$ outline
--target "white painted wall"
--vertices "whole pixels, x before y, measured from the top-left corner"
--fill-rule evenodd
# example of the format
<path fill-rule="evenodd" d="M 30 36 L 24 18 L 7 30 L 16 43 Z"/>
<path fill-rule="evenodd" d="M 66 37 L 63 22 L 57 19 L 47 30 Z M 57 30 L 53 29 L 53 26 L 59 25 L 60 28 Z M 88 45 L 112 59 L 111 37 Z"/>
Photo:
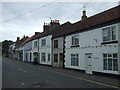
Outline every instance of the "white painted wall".
<path fill-rule="evenodd" d="M 32 57 L 31 61 L 33 62 L 34 61 L 33 58 L 34 60 L 33 53 L 36 52 L 38 53 L 38 45 L 35 49 L 34 44 L 34 42 L 37 41 L 37 44 L 38 42 L 39 44 L 38 39 L 33 40 L 31 41 L 32 43 L 32 49 L 31 54 L 32 52 Z M 30 53 L 30 52 L 29 51 L 29 53 Z M 30 56 L 29 57 L 30 59 Z"/>
<path fill-rule="evenodd" d="M 40 58 L 39 56 L 40 64 L 52 65 L 51 64 L 51 59 L 50 57 L 50 61 L 48 61 L 48 55 L 49 53 L 51 58 L 52 45 L 52 41 L 51 38 L 52 40 L 52 35 L 47 35 L 49 36 L 46 36 L 39 38 L 39 50 Z M 41 59 L 41 53 L 46 53 L 46 62 L 42 62 Z M 46 45 L 45 46 L 41 46 L 41 41 L 42 39 L 46 39 Z"/>
<path fill-rule="evenodd" d="M 102 47 L 100 47 L 100 46 L 103 41 L 102 29 L 103 27 L 89 31 L 86 31 L 81 33 L 77 33 L 79 34 L 79 45 L 81 46 L 72 48 L 70 47 L 72 42 L 71 41 L 71 36 L 75 35 L 75 34 L 67 36 L 66 37 L 65 42 L 66 40 L 65 47 L 65 67 L 78 69 L 85 70 L 86 70 L 85 63 L 85 53 L 92 53 L 92 69 L 93 71 L 107 73 L 118 74 L 118 72 L 116 71 L 104 71 L 103 68 L 103 53 L 118 53 L 118 44 L 109 44 L 105 46 L 106 45 L 102 45 Z M 79 54 L 79 65 L 80 66 L 76 67 L 71 66 L 71 54 Z M 118 28 L 118 24 L 113 24 L 116 25 L 117 31 L 116 33 L 118 33 Z M 118 39 L 118 34 L 117 35 L 117 41 Z M 96 39 L 97 41 L 97 42 L 95 41 Z M 90 47 L 90 48 L 88 47 L 89 45 Z M 98 48 L 95 47 L 98 46 Z M 111 26 L 113 25 L 108 25 Z M 108 46 L 110 45 L 111 47 Z M 106 27 L 108 27 L 107 25 Z M 85 48 L 86 47 L 88 48 Z"/>
<path fill-rule="evenodd" d="M 118 67 L 119 67 L 120 67 L 120 28 L 120 23 L 118 23 L 118 64 L 119 62 Z M 118 72 L 120 75 L 120 68 L 119 69 Z M 120 1 L 119 4 L 120 6 Z"/>

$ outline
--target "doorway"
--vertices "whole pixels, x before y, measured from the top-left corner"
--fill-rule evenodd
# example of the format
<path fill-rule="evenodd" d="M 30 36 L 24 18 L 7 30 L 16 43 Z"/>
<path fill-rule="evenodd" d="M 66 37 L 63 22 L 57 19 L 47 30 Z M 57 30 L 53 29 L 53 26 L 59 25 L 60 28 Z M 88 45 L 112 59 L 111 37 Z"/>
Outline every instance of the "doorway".
<path fill-rule="evenodd" d="M 86 53 L 85 56 L 85 61 L 86 71 L 84 71 L 88 74 L 92 74 L 92 53 Z"/>
<path fill-rule="evenodd" d="M 38 58 L 38 54 L 39 53 L 35 52 L 33 54 L 33 62 L 35 63 L 39 63 Z"/>

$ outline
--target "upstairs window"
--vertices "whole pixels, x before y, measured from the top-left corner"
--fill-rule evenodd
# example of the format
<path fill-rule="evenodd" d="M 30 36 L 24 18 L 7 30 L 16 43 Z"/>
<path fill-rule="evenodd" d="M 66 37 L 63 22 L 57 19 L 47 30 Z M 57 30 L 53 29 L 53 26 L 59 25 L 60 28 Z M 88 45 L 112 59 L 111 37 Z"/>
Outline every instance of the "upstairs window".
<path fill-rule="evenodd" d="M 72 36 L 72 46 L 78 46 L 79 44 L 79 35 L 74 35 L 76 36 Z"/>
<path fill-rule="evenodd" d="M 37 48 L 37 41 L 34 41 L 34 48 Z"/>
<path fill-rule="evenodd" d="M 41 42 L 41 46 L 45 46 L 46 44 L 46 39 L 42 39 Z"/>
<path fill-rule="evenodd" d="M 54 40 L 54 48 L 58 48 L 58 40 Z"/>
<path fill-rule="evenodd" d="M 108 27 L 103 29 L 103 40 L 104 42 L 108 41 L 112 41 L 116 40 L 116 34 L 115 30 L 116 30 L 115 26 L 111 26 L 113 27 Z"/>

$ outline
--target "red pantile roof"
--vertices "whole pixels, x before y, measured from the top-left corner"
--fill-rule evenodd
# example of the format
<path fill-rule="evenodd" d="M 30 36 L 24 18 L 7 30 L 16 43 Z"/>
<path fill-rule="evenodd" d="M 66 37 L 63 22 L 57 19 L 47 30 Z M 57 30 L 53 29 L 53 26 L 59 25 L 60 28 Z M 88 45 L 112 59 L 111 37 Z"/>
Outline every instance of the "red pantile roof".
<path fill-rule="evenodd" d="M 52 33 L 53 37 L 53 38 L 58 37 L 65 34 L 65 33 L 69 33 L 69 31 L 72 27 L 72 25 L 69 21 L 61 25 Z"/>
<path fill-rule="evenodd" d="M 118 6 L 117 6 L 113 8 L 108 10 L 95 15 L 87 18 L 87 19 L 79 21 L 75 23 L 71 24 L 69 21 L 51 30 L 49 30 L 46 32 L 39 33 L 35 35 L 34 35 L 23 42 L 21 45 L 23 45 L 28 42 L 35 39 L 48 35 L 52 34 L 53 36 L 53 38 L 59 37 L 61 36 L 70 34 L 78 31 L 82 31 L 91 27 L 92 27 L 102 24 L 110 22 L 114 20 L 116 20 L 120 19 L 120 13 L 119 15 L 120 11 L 120 5 Z"/>
<path fill-rule="evenodd" d="M 82 20 L 77 22 L 72 24 L 73 25 L 67 25 L 67 22 L 64 26 L 63 24 L 63 28 L 59 30 L 59 29 L 53 33 L 53 38 L 65 35 L 69 35 L 68 34 L 80 31 L 82 31 L 89 28 L 99 25 L 110 22 L 114 20 L 116 20 L 120 19 L 120 5 L 118 6 L 117 6 L 113 8 L 108 10 L 95 15 L 87 18 L 88 19 Z"/>
<path fill-rule="evenodd" d="M 26 43 L 27 43 L 32 40 L 36 39 L 41 33 L 38 33 L 34 35 L 24 41 L 21 45 L 21 46 L 25 44 Z"/>

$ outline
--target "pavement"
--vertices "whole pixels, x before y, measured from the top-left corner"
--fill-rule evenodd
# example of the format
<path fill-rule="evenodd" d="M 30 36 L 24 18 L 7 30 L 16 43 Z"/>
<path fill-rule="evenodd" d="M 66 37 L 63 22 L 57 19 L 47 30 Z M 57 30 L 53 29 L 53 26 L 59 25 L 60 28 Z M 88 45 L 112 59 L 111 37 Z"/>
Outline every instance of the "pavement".
<path fill-rule="evenodd" d="M 32 63 L 28 63 L 16 60 L 8 59 L 10 58 L 3 57 L 2 60 L 2 88 L 113 88 L 120 89 L 119 84 L 120 79 L 119 79 L 116 77 L 111 77 L 103 75 L 99 75 L 91 74 L 93 75 L 83 73 L 83 72 L 78 71 L 74 70 L 58 68 L 49 66 L 39 65 L 33 65 Z"/>

